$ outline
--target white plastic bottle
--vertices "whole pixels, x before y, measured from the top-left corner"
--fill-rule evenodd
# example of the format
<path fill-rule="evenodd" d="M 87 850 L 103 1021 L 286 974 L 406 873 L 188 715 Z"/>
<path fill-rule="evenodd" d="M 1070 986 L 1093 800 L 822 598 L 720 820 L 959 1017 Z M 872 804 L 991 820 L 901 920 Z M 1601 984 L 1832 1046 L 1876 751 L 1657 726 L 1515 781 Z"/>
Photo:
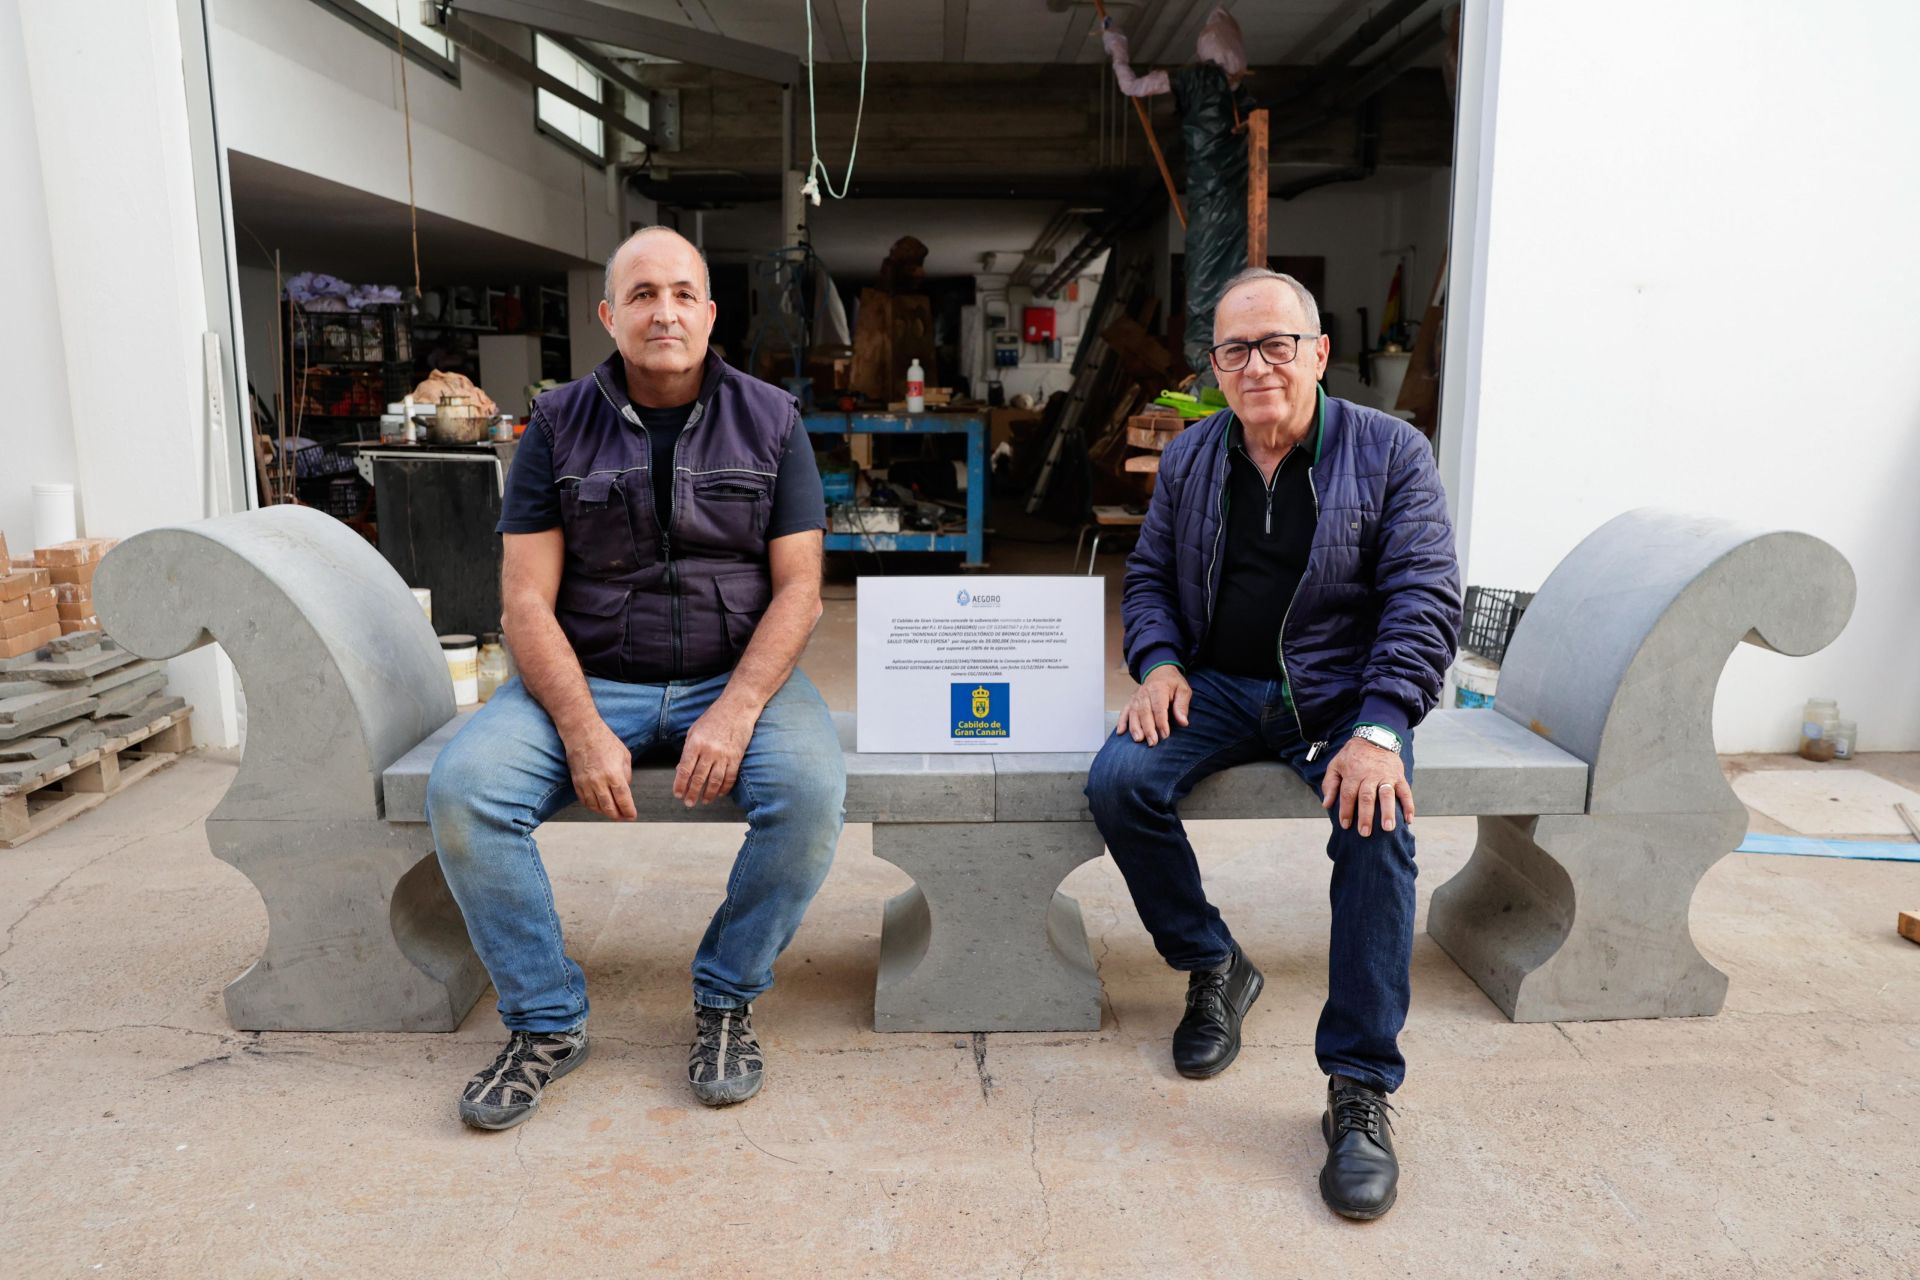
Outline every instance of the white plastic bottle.
<path fill-rule="evenodd" d="M 907 372 L 907 412 L 917 414 L 925 411 L 924 390 L 924 371 L 918 359 L 913 358 Z"/>

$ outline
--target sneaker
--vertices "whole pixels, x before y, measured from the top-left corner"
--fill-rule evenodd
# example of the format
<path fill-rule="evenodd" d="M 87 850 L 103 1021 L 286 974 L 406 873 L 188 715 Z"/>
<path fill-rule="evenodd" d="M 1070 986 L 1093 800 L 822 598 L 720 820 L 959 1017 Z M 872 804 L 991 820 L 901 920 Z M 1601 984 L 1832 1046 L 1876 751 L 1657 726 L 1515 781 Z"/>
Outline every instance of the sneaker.
<path fill-rule="evenodd" d="M 468 1126 L 488 1130 L 507 1129 L 524 1121 L 537 1106 L 547 1085 L 576 1068 L 588 1057 L 588 1041 L 584 1031 L 559 1033 L 515 1031 L 495 1060 L 467 1083 L 459 1101 L 459 1115 Z"/>
<path fill-rule="evenodd" d="M 738 1009 L 717 1009 L 696 1005 L 696 1035 L 689 1053 L 688 1080 L 699 1101 L 715 1107 L 742 1102 L 756 1094 L 762 1085 L 764 1066 L 763 1055 L 751 1025 L 751 1004 Z"/>

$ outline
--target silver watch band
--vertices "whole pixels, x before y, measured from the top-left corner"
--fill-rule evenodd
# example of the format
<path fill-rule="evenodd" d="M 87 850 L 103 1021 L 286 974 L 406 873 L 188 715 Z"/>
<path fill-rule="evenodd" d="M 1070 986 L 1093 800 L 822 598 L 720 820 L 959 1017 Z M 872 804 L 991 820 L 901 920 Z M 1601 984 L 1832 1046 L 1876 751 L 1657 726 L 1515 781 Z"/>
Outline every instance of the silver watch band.
<path fill-rule="evenodd" d="M 1355 729 L 1353 736 L 1397 754 L 1401 751 L 1402 743 L 1399 735 L 1390 730 L 1380 726 L 1365 723 Z"/>

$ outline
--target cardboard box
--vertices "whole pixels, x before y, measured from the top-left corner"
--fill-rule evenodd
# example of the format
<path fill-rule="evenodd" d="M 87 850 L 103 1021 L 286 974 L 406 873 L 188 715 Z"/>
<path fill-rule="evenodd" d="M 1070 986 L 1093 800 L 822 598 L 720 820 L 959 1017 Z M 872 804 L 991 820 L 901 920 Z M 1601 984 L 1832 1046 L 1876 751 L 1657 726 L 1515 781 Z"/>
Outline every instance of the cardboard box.
<path fill-rule="evenodd" d="M 59 625 L 61 634 L 65 635 L 81 632 L 97 632 L 100 628 L 98 618 L 88 617 L 83 619 L 72 620 L 61 618 Z"/>
<path fill-rule="evenodd" d="M 1042 412 L 1037 410 L 1023 410 L 1003 407 L 988 409 L 989 452 L 1002 443 L 1012 441 L 1017 434 L 1022 438 L 1039 424 L 1043 416 Z"/>
<path fill-rule="evenodd" d="M 42 567 L 69 567 L 97 562 L 113 546 L 117 544 L 117 539 L 99 538 L 82 538 L 38 548 L 34 552 L 35 565 Z"/>
<path fill-rule="evenodd" d="M 98 568 L 98 561 L 92 561 L 81 564 L 69 566 L 51 566 L 41 571 L 49 574 L 52 582 L 58 583 L 90 585 Z"/>
<path fill-rule="evenodd" d="M 92 601 L 91 584 L 53 583 L 49 588 L 60 603 L 88 603 Z"/>
<path fill-rule="evenodd" d="M 58 622 L 59 617 L 55 609 L 38 610 L 0 620 L 0 638 L 10 638 L 33 633 Z"/>
<path fill-rule="evenodd" d="M 13 600 L 49 586 L 49 571 L 41 568 L 31 568 L 0 576 L 0 601 Z"/>
<path fill-rule="evenodd" d="M 9 558 L 7 545 L 4 531 L 0 531 L 0 565 L 5 565 L 9 563 Z"/>
<path fill-rule="evenodd" d="M 61 601 L 56 603 L 57 617 L 62 620 L 95 618 L 95 606 L 91 600 L 83 600 L 74 602 Z"/>
<path fill-rule="evenodd" d="M 6 601 L 0 601 L 0 619 L 15 617 L 56 606 L 57 602 L 55 588 L 49 586 Z"/>
<path fill-rule="evenodd" d="M 61 633 L 57 622 L 36 631 L 13 637 L 0 637 L 0 658 L 9 658 L 22 656 L 38 649 L 58 638 Z"/>

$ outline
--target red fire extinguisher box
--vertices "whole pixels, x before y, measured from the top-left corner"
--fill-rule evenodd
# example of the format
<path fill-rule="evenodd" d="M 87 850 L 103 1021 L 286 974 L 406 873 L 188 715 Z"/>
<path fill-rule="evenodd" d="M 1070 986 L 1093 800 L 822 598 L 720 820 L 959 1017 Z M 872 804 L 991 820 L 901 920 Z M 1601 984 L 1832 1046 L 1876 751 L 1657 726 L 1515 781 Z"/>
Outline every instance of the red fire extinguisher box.
<path fill-rule="evenodd" d="M 1056 337 L 1056 313 L 1053 307 L 1028 306 L 1023 309 L 1024 341 L 1030 343 L 1052 342 Z"/>

